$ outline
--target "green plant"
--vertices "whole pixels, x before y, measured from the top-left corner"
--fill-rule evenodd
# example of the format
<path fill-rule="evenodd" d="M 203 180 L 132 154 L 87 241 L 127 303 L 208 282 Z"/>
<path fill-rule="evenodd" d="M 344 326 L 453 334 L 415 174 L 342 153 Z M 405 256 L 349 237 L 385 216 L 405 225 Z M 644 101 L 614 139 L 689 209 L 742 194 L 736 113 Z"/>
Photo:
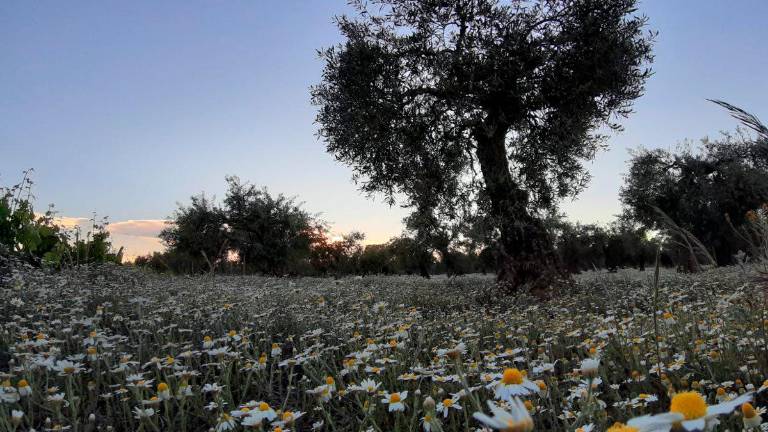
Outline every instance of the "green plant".
<path fill-rule="evenodd" d="M 94 214 L 92 227 L 84 239 L 80 239 L 78 226 L 75 232 L 74 242 L 70 242 L 71 234 L 60 224 L 56 222 L 56 214 L 52 204 L 43 215 L 34 212 L 34 196 L 31 191 L 34 183 L 31 177 L 33 169 L 24 170 L 21 182 L 9 187 L 0 187 L 0 254 L 13 255 L 33 264 L 59 268 L 78 264 L 109 261 L 119 263 L 122 259 L 122 250 L 113 251 L 106 228 L 106 218 L 97 224 Z"/>

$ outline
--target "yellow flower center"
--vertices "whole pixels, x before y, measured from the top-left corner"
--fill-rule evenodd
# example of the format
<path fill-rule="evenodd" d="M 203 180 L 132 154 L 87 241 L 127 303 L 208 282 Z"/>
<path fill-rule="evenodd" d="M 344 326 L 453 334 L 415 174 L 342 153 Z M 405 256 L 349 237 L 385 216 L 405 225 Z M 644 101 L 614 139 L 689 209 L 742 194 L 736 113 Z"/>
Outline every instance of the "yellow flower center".
<path fill-rule="evenodd" d="M 432 416 L 428 414 L 424 416 L 424 422 L 426 423 L 430 423 L 432 420 Z"/>
<path fill-rule="evenodd" d="M 228 333 L 229 338 L 230 337 L 233 337 L 237 335 L 237 332 L 234 330 L 230 330 Z"/>
<path fill-rule="evenodd" d="M 71 374 L 74 373 L 75 369 L 75 368 L 71 366 L 67 366 L 63 368 L 63 372 L 67 374 Z"/>
<path fill-rule="evenodd" d="M 331 385 L 335 384 L 335 381 L 333 377 L 329 376 L 327 377 L 326 377 L 325 381 L 327 385 Z"/>
<path fill-rule="evenodd" d="M 205 342 L 211 342 L 212 340 L 213 339 L 209 336 L 205 336 L 204 339 Z"/>
<path fill-rule="evenodd" d="M 527 410 L 529 411 L 533 410 L 533 405 L 531 401 L 529 400 L 525 400 L 524 404 Z"/>
<path fill-rule="evenodd" d="M 39 332 L 36 336 L 37 341 L 38 340 L 42 340 L 45 339 L 45 338 L 44 334 L 40 333 Z"/>
<path fill-rule="evenodd" d="M 523 376 L 521 372 L 516 368 L 508 368 L 504 370 L 503 375 L 502 381 L 505 385 L 509 385 L 513 384 L 518 385 L 522 384 L 523 380 Z"/>
<path fill-rule="evenodd" d="M 27 387 L 29 386 L 28 381 L 25 379 L 21 379 L 18 383 L 18 387 L 20 388 Z"/>
<path fill-rule="evenodd" d="M 719 387 L 716 391 L 718 396 L 724 396 L 725 394 L 726 393 L 724 388 L 723 387 Z"/>
<path fill-rule="evenodd" d="M 390 395 L 390 403 L 397 403 L 401 401 L 401 396 L 397 393 L 393 393 L 395 394 Z"/>
<path fill-rule="evenodd" d="M 269 404 L 265 402 L 261 402 L 259 405 L 260 412 L 261 411 L 266 411 L 270 409 L 270 408 Z"/>
<path fill-rule="evenodd" d="M 282 416 L 282 420 L 285 422 L 289 422 L 293 421 L 294 415 L 291 411 L 285 411 Z"/>
<path fill-rule="evenodd" d="M 448 408 L 452 407 L 454 403 L 452 399 L 444 399 L 443 401 L 443 405 L 447 408 Z"/>
<path fill-rule="evenodd" d="M 753 406 L 748 402 L 746 402 L 741 406 L 741 410 L 743 414 L 746 419 L 750 419 L 754 418 L 757 414 L 757 413 Z"/>
<path fill-rule="evenodd" d="M 663 317 L 665 319 L 669 319 L 673 317 L 672 313 L 671 313 L 667 311 L 668 312 L 664 312 Z"/>
<path fill-rule="evenodd" d="M 547 390 L 547 386 L 545 382 L 542 380 L 537 380 L 536 383 L 539 389 L 539 390 L 543 391 Z"/>
<path fill-rule="evenodd" d="M 94 347 L 88 347 L 87 350 L 87 354 L 92 355 L 98 354 L 97 353 L 97 349 Z"/>
<path fill-rule="evenodd" d="M 674 396 L 671 401 L 670 412 L 682 414 L 686 420 L 691 420 L 700 418 L 705 416 L 707 412 L 707 404 L 699 392 L 682 392 Z"/>
<path fill-rule="evenodd" d="M 506 422 L 506 426 L 501 432 L 524 432 L 533 430 L 533 426 L 532 419 L 528 418 L 519 421 L 509 420 Z"/>
<path fill-rule="evenodd" d="M 271 346 L 272 349 L 275 350 L 273 349 L 278 349 L 279 347 L 280 346 L 276 343 L 273 343 Z"/>
<path fill-rule="evenodd" d="M 160 392 L 166 391 L 168 390 L 168 386 L 166 383 L 162 382 L 158 384 L 157 389 Z"/>
<path fill-rule="evenodd" d="M 248 407 L 244 407 L 240 409 L 240 411 L 245 413 L 250 412 L 250 409 Z"/>
<path fill-rule="evenodd" d="M 649 397 L 649 394 L 642 393 L 637 396 L 641 399 L 645 399 Z"/>

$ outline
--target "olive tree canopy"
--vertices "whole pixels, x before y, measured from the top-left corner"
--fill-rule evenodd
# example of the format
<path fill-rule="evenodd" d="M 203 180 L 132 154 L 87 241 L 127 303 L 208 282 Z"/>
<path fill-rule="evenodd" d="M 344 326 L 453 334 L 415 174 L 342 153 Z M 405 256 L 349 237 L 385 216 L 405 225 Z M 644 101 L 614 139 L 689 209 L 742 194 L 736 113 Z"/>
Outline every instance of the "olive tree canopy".
<path fill-rule="evenodd" d="M 411 205 L 451 207 L 464 197 L 485 204 L 499 231 L 499 276 L 515 287 L 540 281 L 555 264 L 550 241 L 540 221 L 541 212 L 555 207 L 558 199 L 579 192 L 589 178 L 581 162 L 591 159 L 603 143 L 600 127 L 618 128 L 614 118 L 630 113 L 630 103 L 641 94 L 650 69 L 652 34 L 644 32 L 645 18 L 636 14 L 634 0 L 567 0 L 515 1 L 473 0 L 386 0 L 370 2 L 354 1 L 359 16 L 336 18 L 346 42 L 320 52 L 325 64 L 322 82 L 312 89 L 313 102 L 318 106 L 319 133 L 336 159 L 351 166 L 363 192 L 380 193 L 391 199 L 402 193 Z"/>

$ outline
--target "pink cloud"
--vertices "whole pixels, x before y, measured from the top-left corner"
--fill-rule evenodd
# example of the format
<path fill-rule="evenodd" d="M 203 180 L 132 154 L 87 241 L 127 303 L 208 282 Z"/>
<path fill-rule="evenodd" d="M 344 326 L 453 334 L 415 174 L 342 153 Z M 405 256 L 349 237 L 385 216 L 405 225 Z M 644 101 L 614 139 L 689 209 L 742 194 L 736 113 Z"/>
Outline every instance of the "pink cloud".
<path fill-rule="evenodd" d="M 84 227 L 89 223 L 89 219 L 82 217 L 72 217 L 63 216 L 54 218 L 54 223 L 68 229 L 76 228 L 74 227 L 78 226 Z M 42 216 L 41 214 L 37 214 L 38 216 Z"/>
<path fill-rule="evenodd" d="M 112 234 L 116 234 L 128 236 L 145 237 L 157 237 L 162 230 L 168 226 L 165 220 L 128 220 L 126 221 L 111 222 L 106 229 Z"/>
<path fill-rule="evenodd" d="M 112 244 L 115 249 L 123 248 L 125 261 L 132 261 L 137 256 L 164 250 L 164 246 L 158 236 L 161 230 L 167 226 L 166 220 L 127 220 L 123 221 L 110 222 L 107 227 Z M 55 223 L 67 229 L 72 229 L 79 226 L 84 233 L 90 230 L 92 222 L 86 217 L 59 216 L 54 219 Z"/>

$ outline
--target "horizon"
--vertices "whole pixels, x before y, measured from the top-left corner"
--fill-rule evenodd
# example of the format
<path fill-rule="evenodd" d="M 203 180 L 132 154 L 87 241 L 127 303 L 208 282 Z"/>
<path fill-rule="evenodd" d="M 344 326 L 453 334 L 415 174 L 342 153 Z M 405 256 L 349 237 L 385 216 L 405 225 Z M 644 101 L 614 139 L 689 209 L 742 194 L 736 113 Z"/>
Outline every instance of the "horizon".
<path fill-rule="evenodd" d="M 343 1 L 303 3 L 292 1 L 266 4 L 242 3 L 221 5 L 143 2 L 108 6 L 97 3 L 64 4 L 16 2 L 0 4 L 0 38 L 3 48 L 0 65 L 6 72 L 0 79 L 0 113 L 6 121 L 0 127 L 0 141 L 4 156 L 0 163 L 0 185 L 16 184 L 23 169 L 33 168 L 38 212 L 51 202 L 70 225 L 88 220 L 91 213 L 110 216 L 110 231 L 115 247 L 125 246 L 128 258 L 160 248 L 156 234 L 179 203 L 200 192 L 222 198 L 227 174 L 304 201 L 305 209 L 331 222 L 334 234 L 358 230 L 366 233 L 366 244 L 381 243 L 401 232 L 406 209 L 387 206 L 380 197 L 368 200 L 352 183 L 350 167 L 337 163 L 315 136 L 315 108 L 309 102 L 309 86 L 319 82 L 323 64 L 314 51 L 342 41 L 331 17 L 351 10 Z M 577 199 L 564 201 L 559 209 L 575 222 L 607 224 L 619 211 L 618 192 L 631 148 L 671 148 L 687 139 L 694 140 L 736 129 L 737 121 L 706 99 L 722 99 L 764 118 L 768 113 L 765 104 L 768 88 L 759 71 L 768 67 L 768 48 L 750 42 L 768 40 L 768 31 L 761 20 L 768 12 L 768 3 L 754 1 L 737 3 L 644 1 L 639 10 L 650 18 L 648 28 L 659 32 L 655 46 L 654 73 L 628 119 L 622 119 L 623 133 L 610 135 L 608 148 L 587 164 L 594 178 Z"/>

